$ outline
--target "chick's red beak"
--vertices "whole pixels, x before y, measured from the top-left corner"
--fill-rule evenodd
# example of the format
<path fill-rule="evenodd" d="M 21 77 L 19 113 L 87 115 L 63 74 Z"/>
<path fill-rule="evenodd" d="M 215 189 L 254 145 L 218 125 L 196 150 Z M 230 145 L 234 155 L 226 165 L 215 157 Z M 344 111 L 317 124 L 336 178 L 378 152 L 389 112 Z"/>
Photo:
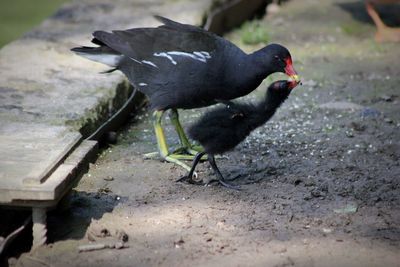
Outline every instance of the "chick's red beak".
<path fill-rule="evenodd" d="M 297 73 L 294 69 L 292 62 L 292 59 L 290 57 L 285 60 L 286 64 L 285 71 L 286 76 L 287 75 L 293 80 L 294 80 L 296 84 L 300 83 L 300 79 Z"/>

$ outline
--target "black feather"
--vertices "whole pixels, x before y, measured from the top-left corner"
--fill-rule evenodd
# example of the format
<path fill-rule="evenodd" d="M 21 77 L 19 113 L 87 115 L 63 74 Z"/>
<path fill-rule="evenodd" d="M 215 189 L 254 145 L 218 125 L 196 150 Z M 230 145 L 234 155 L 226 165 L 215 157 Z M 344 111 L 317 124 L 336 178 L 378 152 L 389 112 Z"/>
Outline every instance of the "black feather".
<path fill-rule="evenodd" d="M 221 154 L 234 148 L 248 136 L 253 130 L 267 122 L 274 114 L 280 105 L 286 100 L 294 86 L 291 82 L 283 81 L 277 81 L 269 86 L 266 93 L 265 100 L 257 104 L 245 103 L 232 103 L 212 110 L 206 113 L 196 122 L 189 128 L 188 133 L 191 138 L 203 146 L 206 153 L 211 154 Z"/>

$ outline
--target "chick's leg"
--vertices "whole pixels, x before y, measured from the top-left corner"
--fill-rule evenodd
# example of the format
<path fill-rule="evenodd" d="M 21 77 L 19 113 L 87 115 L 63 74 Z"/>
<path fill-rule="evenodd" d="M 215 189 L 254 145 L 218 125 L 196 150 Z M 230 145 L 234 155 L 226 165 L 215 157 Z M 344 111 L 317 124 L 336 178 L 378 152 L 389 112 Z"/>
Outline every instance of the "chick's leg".
<path fill-rule="evenodd" d="M 229 188 L 229 189 L 240 190 L 240 187 L 238 186 L 232 185 L 226 182 L 225 179 L 219 170 L 216 164 L 214 155 L 208 155 L 208 160 L 218 179 L 213 179 L 206 183 L 206 186 L 214 182 L 218 182 L 219 183 L 223 186 Z"/>
<path fill-rule="evenodd" d="M 188 174 L 188 175 L 182 177 L 175 182 L 187 182 L 191 184 L 201 185 L 204 183 L 201 181 L 195 181 L 193 178 L 193 176 L 197 176 L 196 172 L 195 174 L 195 169 L 197 165 L 203 156 L 204 156 L 205 152 L 199 152 L 195 157 L 191 168 Z"/>

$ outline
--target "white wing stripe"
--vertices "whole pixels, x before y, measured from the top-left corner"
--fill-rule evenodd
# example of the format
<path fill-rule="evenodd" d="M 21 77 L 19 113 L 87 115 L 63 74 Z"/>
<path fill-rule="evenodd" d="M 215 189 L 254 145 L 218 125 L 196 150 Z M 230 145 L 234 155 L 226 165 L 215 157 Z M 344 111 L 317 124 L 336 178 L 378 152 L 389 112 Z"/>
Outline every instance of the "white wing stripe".
<path fill-rule="evenodd" d="M 211 57 L 209 53 L 205 51 L 199 51 L 201 52 L 195 51 L 192 53 L 177 51 L 168 51 L 170 52 L 165 52 L 155 53 L 152 55 L 160 57 L 164 57 L 168 58 L 171 62 L 172 64 L 176 65 L 177 63 L 172 56 L 175 56 L 188 57 L 195 60 L 205 63 L 208 61 L 206 60 L 211 58 Z"/>
<path fill-rule="evenodd" d="M 171 56 L 164 52 L 160 53 L 155 53 L 152 55 L 159 57 L 165 57 L 170 60 L 172 64 L 176 65 L 177 63 Z"/>
<path fill-rule="evenodd" d="M 158 66 L 157 65 L 150 61 L 144 60 L 143 60 L 140 62 L 147 64 L 156 68 L 158 68 Z"/>

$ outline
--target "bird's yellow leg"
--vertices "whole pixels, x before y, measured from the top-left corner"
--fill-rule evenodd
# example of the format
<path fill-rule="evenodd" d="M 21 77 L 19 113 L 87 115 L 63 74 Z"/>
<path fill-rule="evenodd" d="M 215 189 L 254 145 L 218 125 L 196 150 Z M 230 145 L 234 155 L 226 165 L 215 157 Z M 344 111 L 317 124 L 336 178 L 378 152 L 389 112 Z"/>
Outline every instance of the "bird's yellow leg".
<path fill-rule="evenodd" d="M 168 147 L 167 143 L 166 142 L 165 135 L 163 130 L 161 124 L 162 117 L 164 113 L 164 111 L 156 111 L 153 113 L 154 119 L 154 124 L 153 124 L 157 141 L 158 148 L 161 156 L 165 157 L 166 156 L 169 154 Z"/>
<path fill-rule="evenodd" d="M 170 154 L 168 148 L 168 147 L 165 136 L 164 131 L 161 125 L 162 117 L 164 113 L 164 111 L 156 111 L 153 113 L 154 119 L 154 128 L 158 147 L 160 156 L 165 160 L 172 163 L 176 164 L 182 167 L 188 171 L 190 171 L 191 167 L 182 162 L 181 159 L 186 159 L 184 158 L 177 157 L 173 154 Z"/>
<path fill-rule="evenodd" d="M 171 122 L 175 129 L 177 133 L 182 147 L 173 152 L 174 155 L 178 156 L 180 155 L 185 156 L 185 154 L 188 154 L 192 156 L 190 160 L 193 160 L 195 155 L 196 155 L 200 152 L 204 151 L 203 147 L 199 146 L 192 145 L 189 141 L 183 129 L 179 120 L 179 115 L 177 110 L 175 109 L 171 109 L 170 114 L 169 114 Z M 206 155 L 201 159 L 206 161 L 207 157 L 207 156 Z"/>

